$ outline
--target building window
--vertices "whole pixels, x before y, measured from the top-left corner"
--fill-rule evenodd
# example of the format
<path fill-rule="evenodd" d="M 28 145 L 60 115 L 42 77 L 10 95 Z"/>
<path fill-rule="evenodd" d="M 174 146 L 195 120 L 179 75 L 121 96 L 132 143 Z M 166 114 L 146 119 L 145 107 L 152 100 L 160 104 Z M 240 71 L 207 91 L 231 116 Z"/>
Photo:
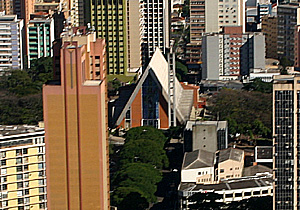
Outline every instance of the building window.
<path fill-rule="evenodd" d="M 40 203 L 39 206 L 40 209 L 45 209 L 45 204 L 44 203 Z"/>
<path fill-rule="evenodd" d="M 25 189 L 24 193 L 25 195 L 29 195 L 29 189 Z"/>
<path fill-rule="evenodd" d="M 43 185 L 44 185 L 44 180 L 42 179 L 43 180 L 38 180 L 38 182 L 40 186 Z"/>
<path fill-rule="evenodd" d="M 17 185 L 17 189 L 23 188 L 23 183 L 22 182 L 18 182 Z"/>
<path fill-rule="evenodd" d="M 23 154 L 28 154 L 28 149 L 26 148 L 23 149 Z"/>
<path fill-rule="evenodd" d="M 26 188 L 29 187 L 29 181 L 25 181 L 24 184 L 25 189 Z"/>
<path fill-rule="evenodd" d="M 18 204 L 23 204 L 24 202 L 23 198 L 18 198 Z"/>
<path fill-rule="evenodd" d="M 44 173 L 45 175 L 44 171 L 39 171 L 39 177 L 44 177 Z"/>
<path fill-rule="evenodd" d="M 220 169 L 220 173 L 224 173 L 224 169 Z"/>
<path fill-rule="evenodd" d="M 8 205 L 8 201 L 2 201 L 2 205 L 3 207 L 7 207 Z"/>
<path fill-rule="evenodd" d="M 142 107 L 143 125 L 146 126 L 152 126 L 158 128 L 159 126 L 158 120 L 159 118 L 159 91 L 158 87 L 156 83 L 150 75 L 149 75 L 145 81 L 144 81 L 142 89 Z"/>
<path fill-rule="evenodd" d="M 22 162 L 22 158 L 17 158 L 16 160 L 16 164 L 21 164 Z"/>
<path fill-rule="evenodd" d="M 44 152 L 44 148 L 42 147 L 38 147 L 38 153 L 43 153 Z"/>
<path fill-rule="evenodd" d="M 6 166 L 6 160 L 1 160 L 1 166 Z"/>
<path fill-rule="evenodd" d="M 0 153 L 1 158 L 5 158 L 6 156 L 6 152 L 4 151 Z"/>
<path fill-rule="evenodd" d="M 8 198 L 8 192 L 2 192 L 2 198 L 4 199 Z"/>
<path fill-rule="evenodd" d="M 29 173 L 24 173 L 24 179 L 29 179 Z"/>
<path fill-rule="evenodd" d="M 43 155 L 38 155 L 38 161 L 43 161 L 44 160 Z"/>
<path fill-rule="evenodd" d="M 7 178 L 8 177 L 4 176 L 2 178 L 1 176 L 1 181 L 2 183 L 7 182 Z"/>
<path fill-rule="evenodd" d="M 39 163 L 38 165 L 38 169 L 43 169 L 44 167 L 44 163 Z"/>
<path fill-rule="evenodd" d="M 6 175 L 7 173 L 7 169 L 1 169 L 1 175 Z"/>
<path fill-rule="evenodd" d="M 40 202 L 45 200 L 45 195 L 39 195 L 39 200 Z"/>
<path fill-rule="evenodd" d="M 17 174 L 17 180 L 22 180 L 23 179 L 23 175 L 21 174 Z"/>
<path fill-rule="evenodd" d="M 22 150 L 21 149 L 17 149 L 16 152 L 16 156 L 22 155 Z"/>
<path fill-rule="evenodd" d="M 22 172 L 23 170 L 22 171 L 22 166 L 17 166 L 17 172 Z"/>
<path fill-rule="evenodd" d="M 39 193 L 44 193 L 45 192 L 44 187 L 39 187 Z"/>

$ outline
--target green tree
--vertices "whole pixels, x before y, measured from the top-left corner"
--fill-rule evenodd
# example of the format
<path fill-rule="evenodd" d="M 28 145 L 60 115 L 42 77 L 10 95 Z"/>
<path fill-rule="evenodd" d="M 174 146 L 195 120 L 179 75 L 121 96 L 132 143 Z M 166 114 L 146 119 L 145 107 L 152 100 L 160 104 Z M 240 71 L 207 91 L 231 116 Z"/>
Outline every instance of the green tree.
<path fill-rule="evenodd" d="M 272 94 L 263 93 L 256 91 L 247 91 L 227 89 L 223 89 L 217 94 L 212 96 L 209 100 L 209 104 L 208 108 L 214 116 L 220 120 L 228 120 L 229 124 L 230 133 L 232 134 L 239 133 L 250 136 L 251 131 L 254 136 L 263 136 L 271 139 L 272 119 Z M 263 126 L 258 122 L 260 121 Z"/>
<path fill-rule="evenodd" d="M 0 77 L 0 124 L 36 124 L 43 119 L 42 87 L 47 80 L 52 79 L 52 58 L 48 58 L 43 58 L 36 60 L 32 62 L 32 68 L 27 70 L 10 69 L 3 71 Z"/>
<path fill-rule="evenodd" d="M 164 135 L 163 132 L 153 127 L 149 126 L 143 126 L 139 127 L 131 128 L 126 134 L 126 142 L 129 142 L 133 140 L 142 139 L 146 139 L 156 141 L 161 146 L 163 146 L 165 143 L 167 139 Z"/>
<path fill-rule="evenodd" d="M 121 201 L 118 209 L 123 210 L 145 210 L 147 207 L 148 209 L 149 204 L 147 201 L 147 199 L 143 197 L 142 196 L 140 193 L 136 192 L 129 192 L 131 193 L 127 194 L 125 198 Z"/>
<path fill-rule="evenodd" d="M 21 70 L 12 70 L 10 73 L 10 74 L 7 79 L 7 87 L 10 92 L 16 95 L 21 96 L 27 95 L 34 94 L 38 93 L 38 90 L 26 72 Z"/>
<path fill-rule="evenodd" d="M 142 197 L 146 198 L 147 202 L 152 202 L 156 201 L 156 196 L 153 194 L 156 192 L 157 188 L 156 184 L 162 180 L 162 176 L 160 172 L 156 169 L 152 165 L 144 163 L 131 163 L 123 166 L 116 176 L 114 180 L 115 183 L 118 183 L 118 187 L 116 189 L 113 194 L 113 198 L 116 205 L 119 205 L 122 201 L 129 193 L 134 192 L 140 193 Z"/>
<path fill-rule="evenodd" d="M 37 124 L 38 122 L 43 120 L 43 110 L 42 95 L 40 94 L 32 95 L 21 97 L 15 96 L 2 91 L 0 94 L 0 124 Z"/>
<path fill-rule="evenodd" d="M 249 83 L 244 84 L 244 85 L 243 89 L 249 91 L 258 91 L 264 93 L 272 93 L 272 83 L 263 82 L 260 78 L 257 78 L 253 80 Z"/>
<path fill-rule="evenodd" d="M 136 139 L 138 140 L 131 141 L 125 144 L 123 149 L 121 153 L 121 163 L 130 163 L 137 162 L 148 163 L 154 166 L 159 169 L 161 169 L 168 166 L 168 158 L 167 158 L 165 150 L 160 146 L 158 142 L 146 139 Z"/>
<path fill-rule="evenodd" d="M 41 57 L 41 58 L 34 60 L 31 63 L 31 68 L 26 70 L 29 76 L 32 80 L 34 82 L 36 82 L 39 87 L 43 87 L 41 86 L 48 81 L 53 79 L 53 61 L 52 57 Z"/>
<path fill-rule="evenodd" d="M 132 187 L 117 187 L 113 192 L 111 196 L 112 202 L 112 204 L 119 207 L 123 200 L 131 193 L 136 193 L 142 196 L 143 198 L 143 192 L 142 192 L 134 186 Z"/>
<path fill-rule="evenodd" d="M 183 81 L 186 76 L 188 72 L 188 70 L 186 66 L 180 62 L 178 61 L 176 61 L 176 77 L 177 77 L 179 81 Z"/>
<path fill-rule="evenodd" d="M 282 66 L 281 73 L 282 74 L 288 74 L 286 68 L 288 66 L 292 66 L 292 62 L 289 60 L 288 60 L 286 56 L 285 56 L 281 58 L 280 61 L 280 65 Z"/>
<path fill-rule="evenodd" d="M 108 82 L 108 96 L 114 96 L 118 93 L 117 92 L 121 86 L 121 82 L 117 79 L 115 79 L 113 80 Z"/>

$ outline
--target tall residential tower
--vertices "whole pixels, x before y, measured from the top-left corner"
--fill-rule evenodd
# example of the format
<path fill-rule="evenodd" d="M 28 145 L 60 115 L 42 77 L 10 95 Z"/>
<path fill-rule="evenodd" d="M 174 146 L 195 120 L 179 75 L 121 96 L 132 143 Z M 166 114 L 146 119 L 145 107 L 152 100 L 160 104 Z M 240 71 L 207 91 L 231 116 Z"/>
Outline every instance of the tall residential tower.
<path fill-rule="evenodd" d="M 95 1 L 92 1 L 91 8 L 91 25 L 95 28 L 96 32 L 97 38 L 101 38 L 106 40 L 107 64 L 107 74 L 126 74 L 127 66 L 127 56 L 126 17 L 126 0 L 109 0 L 111 1 L 103 0 Z"/>
<path fill-rule="evenodd" d="M 143 44 L 142 48 L 143 52 L 143 63 L 144 67 L 147 65 L 157 48 L 159 48 L 163 54 L 166 54 L 167 50 L 170 46 L 170 36 L 169 38 L 170 30 L 170 2 L 167 0 L 155 0 L 151 1 L 145 0 L 141 0 L 142 16 L 142 20 L 143 32 L 142 34 Z"/>
<path fill-rule="evenodd" d="M 87 33 L 83 30 L 74 29 L 73 33 L 69 31 L 62 35 L 61 64 L 61 82 L 51 83 L 44 86 L 43 91 L 45 130 L 47 162 L 46 162 L 48 201 L 48 209 L 91 210 L 109 210 L 110 206 L 109 191 L 108 143 L 107 122 L 107 100 L 105 62 L 105 40 L 101 39 L 96 39 L 95 33 Z"/>

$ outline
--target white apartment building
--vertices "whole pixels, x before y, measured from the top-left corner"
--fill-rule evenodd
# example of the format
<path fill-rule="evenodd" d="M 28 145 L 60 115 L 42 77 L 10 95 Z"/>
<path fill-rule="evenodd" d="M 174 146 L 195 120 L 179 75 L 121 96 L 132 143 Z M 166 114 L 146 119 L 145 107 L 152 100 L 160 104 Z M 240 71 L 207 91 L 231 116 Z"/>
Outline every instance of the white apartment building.
<path fill-rule="evenodd" d="M 155 0 L 149 1 L 145 0 L 141 0 L 142 17 L 141 22 L 142 26 L 143 54 L 143 64 L 147 64 L 154 53 L 157 47 L 160 49 L 163 54 L 165 54 L 166 50 L 169 46 L 170 38 L 169 39 L 170 29 L 169 25 L 170 13 L 170 2 L 167 0 Z"/>
<path fill-rule="evenodd" d="M 203 65 L 202 78 L 209 80 L 235 80 L 240 78 L 245 75 L 249 75 L 251 69 L 265 69 L 265 36 L 261 33 L 243 33 L 233 30 L 226 33 L 226 29 L 224 34 L 206 34 L 203 38 Z"/>
<path fill-rule="evenodd" d="M 222 31 L 223 26 L 242 26 L 243 28 L 243 32 L 245 32 L 245 0 L 206 0 L 205 3 L 205 32 L 208 33 L 213 32 L 217 32 Z"/>
<path fill-rule="evenodd" d="M 4 14 L 0 15 L 0 71 L 3 71 L 5 69 L 22 69 L 23 67 L 23 56 L 22 43 L 23 20 L 21 20 L 17 19 L 17 15 L 2 15 Z"/>
<path fill-rule="evenodd" d="M 1 124 L 0 129 L 0 181 L 1 179 L 0 188 L 0 209 L 7 210 L 34 210 L 47 209 L 46 183 L 45 162 L 45 156 L 44 129 L 39 127 L 23 125 L 25 126 L 2 126 Z"/>

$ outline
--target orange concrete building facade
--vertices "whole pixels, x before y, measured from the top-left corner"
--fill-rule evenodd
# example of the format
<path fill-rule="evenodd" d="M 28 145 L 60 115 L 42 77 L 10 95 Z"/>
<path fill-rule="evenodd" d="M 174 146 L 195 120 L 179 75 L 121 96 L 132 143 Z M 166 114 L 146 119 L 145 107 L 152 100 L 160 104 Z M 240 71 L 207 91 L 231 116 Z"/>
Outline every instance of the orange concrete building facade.
<path fill-rule="evenodd" d="M 102 39 L 96 39 L 94 34 L 85 35 L 85 33 L 79 36 L 69 37 L 67 34 L 63 39 L 63 45 L 61 51 L 61 83 L 57 85 L 49 83 L 43 87 L 43 95 L 47 162 L 46 166 L 47 177 L 48 209 L 53 210 L 107 210 L 110 208 L 109 189 L 109 169 L 107 121 L 107 99 L 105 67 L 105 41 Z"/>

